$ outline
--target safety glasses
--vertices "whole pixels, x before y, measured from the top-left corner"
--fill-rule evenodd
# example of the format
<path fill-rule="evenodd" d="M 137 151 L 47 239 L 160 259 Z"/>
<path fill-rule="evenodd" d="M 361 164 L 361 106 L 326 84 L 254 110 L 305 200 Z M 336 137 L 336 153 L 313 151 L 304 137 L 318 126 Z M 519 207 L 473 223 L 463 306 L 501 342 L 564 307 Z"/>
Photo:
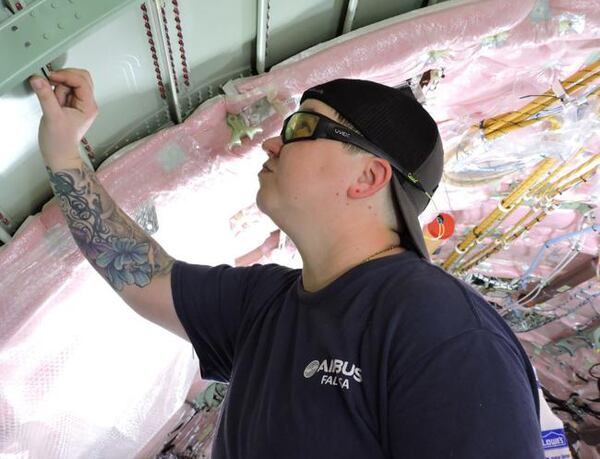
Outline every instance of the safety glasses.
<path fill-rule="evenodd" d="M 398 165 L 394 159 L 364 137 L 358 134 L 346 127 L 323 115 L 314 112 L 304 111 L 297 111 L 291 115 L 284 121 L 281 133 L 281 137 L 284 144 L 300 141 L 322 138 L 338 141 L 351 144 L 379 157 L 385 159 L 391 164 L 393 168 L 418 189 L 424 193 L 431 199 L 431 195 L 425 190 L 416 176 Z"/>

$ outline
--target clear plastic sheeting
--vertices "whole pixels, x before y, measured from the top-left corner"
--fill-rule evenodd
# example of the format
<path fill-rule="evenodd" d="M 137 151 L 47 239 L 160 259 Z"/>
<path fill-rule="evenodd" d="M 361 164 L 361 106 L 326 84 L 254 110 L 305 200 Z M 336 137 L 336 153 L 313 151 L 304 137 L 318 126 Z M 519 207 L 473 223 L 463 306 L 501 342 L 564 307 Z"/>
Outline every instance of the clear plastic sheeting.
<path fill-rule="evenodd" d="M 544 158 L 552 157 L 561 160 L 568 160 L 582 145 L 586 145 L 591 151 L 595 144 L 600 147 L 600 117 L 600 96 L 588 97 L 583 96 L 578 99 L 569 102 L 554 109 L 552 122 L 546 121 L 510 132 L 492 141 L 485 141 L 478 127 L 465 126 L 460 130 L 465 133 L 446 145 L 446 159 L 444 173 L 447 182 L 460 186 L 479 185 L 515 172 L 529 169 Z"/>
<path fill-rule="evenodd" d="M 201 105 L 184 123 L 152 135 L 102 167 L 98 177 L 120 206 L 132 216 L 152 207 L 156 213 L 152 236 L 174 257 L 190 262 L 214 265 L 273 261 L 295 267 L 301 263 L 290 240 L 253 206 L 258 185 L 256 175 L 266 157 L 259 144 L 279 131 L 285 112 L 293 110 L 301 93 L 310 86 L 338 77 L 366 78 L 397 87 L 409 78 L 421 87 L 426 105 L 438 123 L 446 148 L 449 172 L 421 219 L 424 225 L 441 212 L 451 213 L 456 221 L 455 235 L 434 251 L 433 261 L 441 264 L 457 243 L 514 189 L 540 158 L 552 158 L 575 165 L 573 153 L 582 150 L 576 161 L 588 161 L 599 151 L 598 94 L 578 93 L 557 105 L 554 122 L 550 119 L 515 130 L 490 142 L 481 139 L 481 120 L 518 109 L 550 88 L 560 93 L 559 82 L 600 58 L 600 3 L 596 0 L 527 0 L 516 2 L 476 0 L 445 3 L 370 26 L 310 49 L 259 76 L 231 81 L 225 88 L 226 94 Z M 28 220 L 0 256 L 0 457 L 46 458 L 133 457 L 183 403 L 197 368 L 190 345 L 136 316 L 85 262 L 69 236 L 55 201 Z M 573 233 L 600 221 L 597 208 L 600 189 L 597 175 L 560 195 L 555 208 L 545 219 L 474 269 L 476 274 L 487 277 L 485 291 L 519 335 L 535 365 L 541 382 L 563 411 L 561 417 L 578 437 L 577 448 L 583 458 L 600 457 L 593 444 L 600 429 L 597 356 L 600 344 L 600 289 L 597 274 L 580 284 L 556 292 L 553 298 L 530 308 L 511 307 L 522 293 L 511 290 L 548 240 Z M 598 234 L 593 231 L 552 246 L 539 261 L 529 282 L 532 289 L 573 265 L 572 251 L 598 257 Z M 243 112 L 246 123 L 260 123 L 261 131 L 251 140 L 242 135 L 239 147 L 226 114 Z M 515 223 L 535 205 L 525 199 L 505 224 Z M 501 229 L 489 235 L 490 240 L 501 237 Z"/>

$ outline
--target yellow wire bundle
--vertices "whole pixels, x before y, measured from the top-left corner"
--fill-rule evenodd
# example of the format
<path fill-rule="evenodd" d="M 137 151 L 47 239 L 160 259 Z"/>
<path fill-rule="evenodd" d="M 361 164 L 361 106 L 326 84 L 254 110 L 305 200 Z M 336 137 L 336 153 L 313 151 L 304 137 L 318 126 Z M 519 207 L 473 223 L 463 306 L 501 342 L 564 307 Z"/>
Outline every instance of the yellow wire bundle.
<path fill-rule="evenodd" d="M 557 120 L 552 116 L 547 116 L 531 119 L 530 118 L 557 102 L 557 98 L 553 90 L 548 90 L 542 95 L 538 97 L 520 109 L 516 111 L 506 113 L 497 117 L 493 117 L 482 121 L 481 126 L 485 139 L 491 140 L 519 128 L 527 126 L 540 121 L 548 120 L 557 124 Z M 586 66 L 565 80 L 560 82 L 564 89 L 566 94 L 570 95 L 578 90 L 586 87 L 600 77 L 600 59 L 598 61 Z M 591 94 L 595 95 L 600 91 L 600 87 Z"/>

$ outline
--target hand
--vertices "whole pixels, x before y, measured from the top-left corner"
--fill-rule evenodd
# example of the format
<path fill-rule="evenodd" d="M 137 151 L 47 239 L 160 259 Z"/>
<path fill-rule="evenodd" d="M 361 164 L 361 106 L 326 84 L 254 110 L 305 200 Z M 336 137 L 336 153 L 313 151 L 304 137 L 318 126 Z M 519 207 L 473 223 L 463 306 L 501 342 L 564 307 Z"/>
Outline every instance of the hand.
<path fill-rule="evenodd" d="M 38 141 L 42 156 L 51 169 L 59 169 L 81 161 L 79 154 L 79 143 L 92 124 L 98 112 L 93 93 L 93 84 L 91 76 L 85 69 L 64 69 L 53 73 L 49 77 L 50 82 L 40 77 L 35 76 L 29 79 L 31 85 L 38 98 L 43 111 L 38 134 Z M 56 86 L 53 91 L 50 83 Z"/>

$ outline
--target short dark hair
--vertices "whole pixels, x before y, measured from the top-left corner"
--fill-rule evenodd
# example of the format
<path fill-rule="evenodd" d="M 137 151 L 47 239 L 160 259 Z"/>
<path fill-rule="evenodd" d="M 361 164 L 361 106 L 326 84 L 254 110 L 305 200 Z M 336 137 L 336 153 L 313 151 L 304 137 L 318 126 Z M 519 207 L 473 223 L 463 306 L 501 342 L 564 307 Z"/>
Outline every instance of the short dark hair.
<path fill-rule="evenodd" d="M 395 231 L 401 235 L 403 232 L 405 227 L 403 218 L 402 213 L 396 210 L 397 203 L 396 203 L 390 188 L 391 199 L 394 207 L 394 212 L 396 219 Z M 335 117 L 339 123 L 352 130 L 357 134 L 362 135 L 362 133 L 348 120 L 342 115 L 338 112 L 334 110 Z M 352 153 L 360 153 L 373 154 L 368 152 L 357 146 L 348 143 L 344 143 L 344 148 Z"/>

